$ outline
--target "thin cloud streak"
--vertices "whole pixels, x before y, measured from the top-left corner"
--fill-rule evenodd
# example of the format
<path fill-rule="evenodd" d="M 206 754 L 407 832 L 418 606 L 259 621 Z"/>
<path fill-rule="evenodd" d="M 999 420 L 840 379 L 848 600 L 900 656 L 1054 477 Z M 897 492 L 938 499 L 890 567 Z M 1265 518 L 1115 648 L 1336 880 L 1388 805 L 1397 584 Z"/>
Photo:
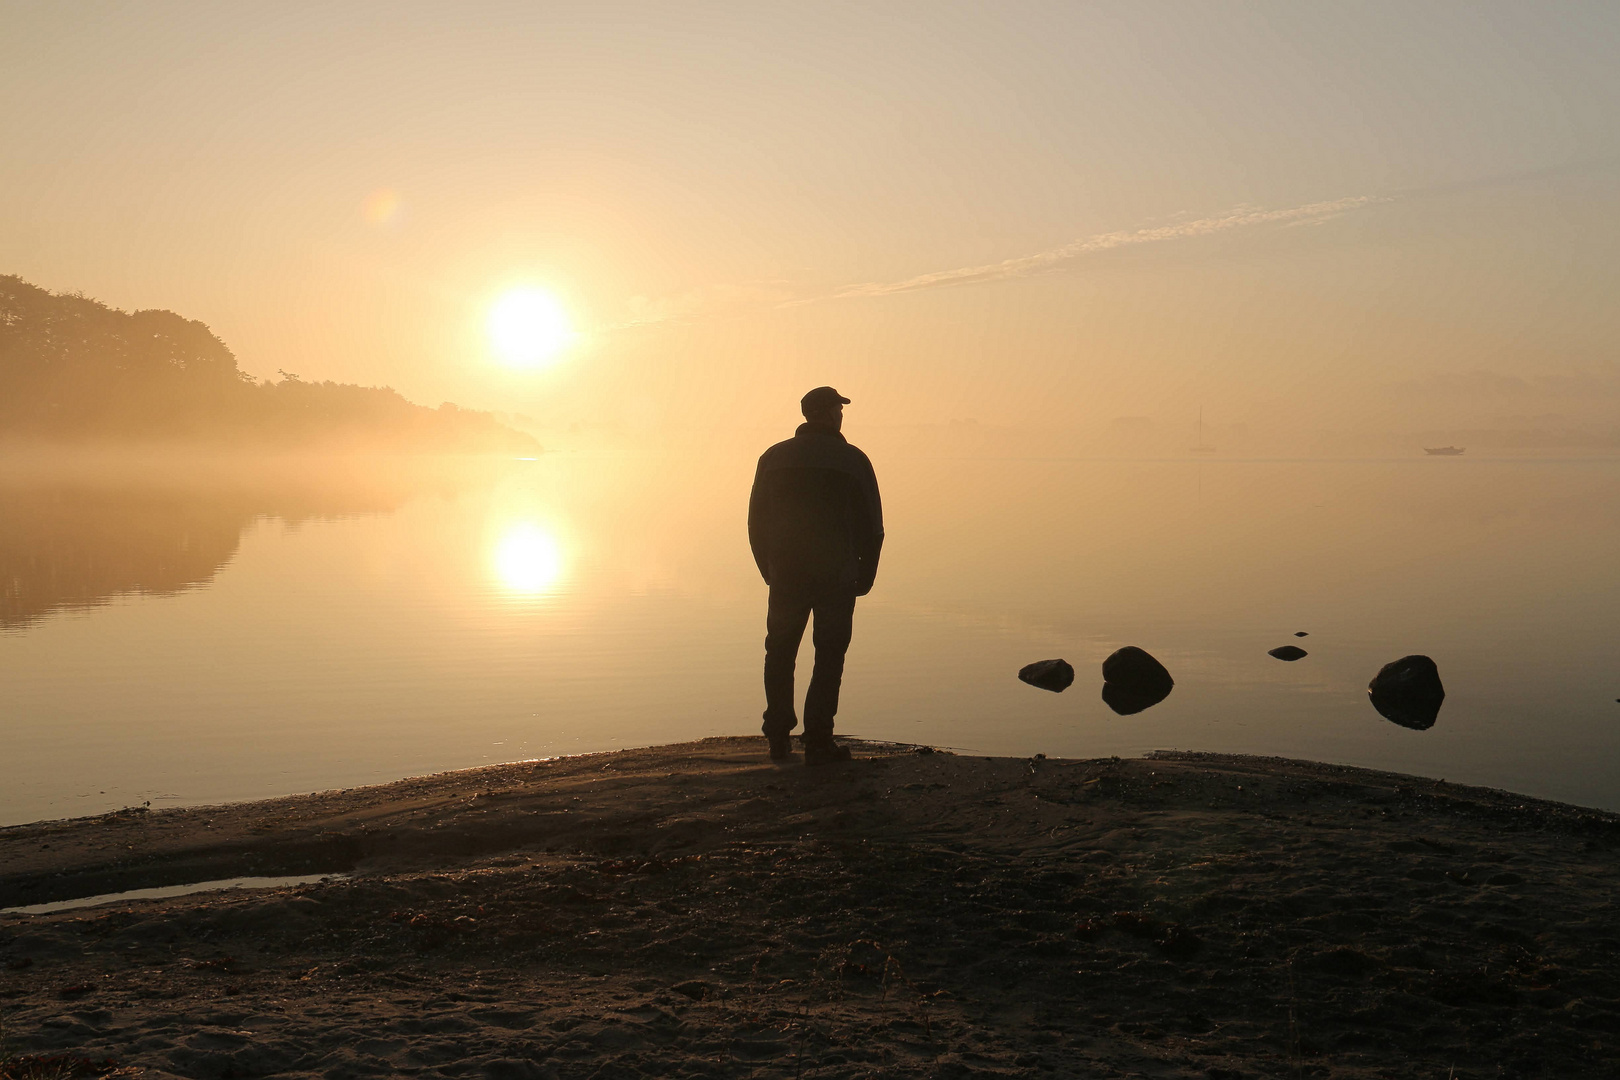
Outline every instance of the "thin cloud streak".
<path fill-rule="evenodd" d="M 607 332 L 718 317 L 764 307 L 788 308 L 834 300 L 881 296 L 1020 278 L 1051 270 L 1086 256 L 1125 247 L 1182 240 L 1266 225 L 1300 226 L 1317 224 L 1369 205 L 1391 201 L 1388 196 L 1356 196 L 1281 209 L 1238 208 L 1227 214 L 1150 228 L 1112 232 L 1081 239 L 1046 251 L 994 263 L 933 272 L 893 282 L 870 282 L 847 285 L 817 295 L 794 297 L 785 294 L 781 283 L 718 287 L 660 300 L 637 297 L 632 301 L 632 318 L 603 330 Z"/>
<path fill-rule="evenodd" d="M 894 282 L 873 282 L 846 286 L 816 300 L 879 296 L 1025 277 L 1090 254 L 1125 247 L 1199 237 L 1266 224 L 1314 224 L 1385 199 L 1372 196 L 1357 196 L 1277 210 L 1243 208 L 1224 215 L 1153 228 L 1107 233 L 1086 238 L 1046 251 L 994 263 L 934 272 Z"/>

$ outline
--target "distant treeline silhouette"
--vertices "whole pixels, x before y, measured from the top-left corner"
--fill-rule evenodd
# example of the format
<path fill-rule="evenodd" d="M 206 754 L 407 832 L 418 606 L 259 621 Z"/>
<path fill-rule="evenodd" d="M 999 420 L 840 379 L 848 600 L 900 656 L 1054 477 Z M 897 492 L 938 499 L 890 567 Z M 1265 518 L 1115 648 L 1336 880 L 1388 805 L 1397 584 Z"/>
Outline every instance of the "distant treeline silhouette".
<path fill-rule="evenodd" d="M 445 404 L 436 410 L 409 402 L 391 388 L 304 381 L 283 372 L 281 382 L 260 381 L 238 369 L 233 353 L 204 323 L 164 310 L 121 311 L 79 294 L 52 293 L 13 276 L 0 276 L 0 436 L 79 440 L 124 439 L 383 447 L 387 448 L 532 452 L 539 448 L 532 437 L 499 424 L 491 414 Z"/>

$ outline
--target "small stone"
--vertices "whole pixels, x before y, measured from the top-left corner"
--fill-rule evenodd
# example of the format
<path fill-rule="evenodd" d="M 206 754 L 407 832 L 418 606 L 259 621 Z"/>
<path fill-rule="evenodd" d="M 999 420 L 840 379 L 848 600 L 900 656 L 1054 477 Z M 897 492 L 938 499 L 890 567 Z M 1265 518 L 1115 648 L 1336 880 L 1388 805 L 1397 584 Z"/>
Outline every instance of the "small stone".
<path fill-rule="evenodd" d="M 1394 723 L 1413 730 L 1427 730 L 1433 726 L 1446 696 L 1434 661 L 1425 655 L 1410 655 L 1385 665 L 1370 682 L 1368 690 L 1372 705 L 1384 717 Z"/>
<path fill-rule="evenodd" d="M 689 980 L 684 982 L 673 985 L 670 989 L 694 1000 L 704 1000 L 711 996 L 713 992 L 712 984 L 699 980 Z"/>
<path fill-rule="evenodd" d="M 1291 645 L 1286 645 L 1269 650 L 1267 654 L 1280 660 L 1289 662 L 1296 661 L 1308 655 L 1307 651 L 1297 646 Z"/>
<path fill-rule="evenodd" d="M 1293 633 L 1295 637 L 1302 637 L 1309 636 L 1308 632 L 1302 631 Z"/>
<path fill-rule="evenodd" d="M 1105 682 L 1135 683 L 1139 684 L 1173 682 L 1168 671 L 1161 662 L 1144 650 L 1135 646 L 1124 646 L 1105 659 L 1101 668 Z"/>
<path fill-rule="evenodd" d="M 1036 662 L 1025 666 L 1018 673 L 1019 679 L 1033 686 L 1053 692 L 1061 692 L 1070 686 L 1074 679 L 1074 669 L 1065 659 L 1051 659 Z"/>
<path fill-rule="evenodd" d="M 1136 646 L 1125 646 L 1109 656 L 1102 664 L 1104 680 L 1101 697 L 1118 715 L 1131 715 L 1164 701 L 1173 688 L 1174 682 L 1168 671 L 1155 657 Z"/>

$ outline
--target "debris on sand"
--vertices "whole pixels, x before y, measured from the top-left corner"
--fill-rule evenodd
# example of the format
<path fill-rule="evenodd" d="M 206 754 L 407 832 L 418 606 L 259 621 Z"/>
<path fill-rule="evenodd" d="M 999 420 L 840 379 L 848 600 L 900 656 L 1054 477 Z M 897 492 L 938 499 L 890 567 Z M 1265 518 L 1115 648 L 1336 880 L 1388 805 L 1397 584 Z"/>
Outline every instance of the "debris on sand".
<path fill-rule="evenodd" d="M 1119 716 L 1135 714 L 1163 701 L 1173 689 L 1174 681 L 1166 668 L 1152 655 L 1137 646 L 1125 646 L 1113 653 L 1102 664 L 1104 682 L 1101 697 Z"/>
<path fill-rule="evenodd" d="M 1291 645 L 1286 645 L 1268 650 L 1268 655 L 1280 660 L 1289 662 L 1296 661 L 1307 656 L 1307 651 L 1297 646 Z"/>
<path fill-rule="evenodd" d="M 1069 687 L 1074 681 L 1074 668 L 1064 659 L 1050 659 L 1032 663 L 1020 669 L 1017 675 L 1019 679 L 1033 686 L 1053 692 L 1061 692 Z"/>
<path fill-rule="evenodd" d="M 1370 682 L 1368 690 L 1372 704 L 1379 714 L 1394 723 L 1413 730 L 1427 730 L 1433 726 L 1446 696 L 1434 661 L 1425 655 L 1410 655 L 1385 665 Z"/>

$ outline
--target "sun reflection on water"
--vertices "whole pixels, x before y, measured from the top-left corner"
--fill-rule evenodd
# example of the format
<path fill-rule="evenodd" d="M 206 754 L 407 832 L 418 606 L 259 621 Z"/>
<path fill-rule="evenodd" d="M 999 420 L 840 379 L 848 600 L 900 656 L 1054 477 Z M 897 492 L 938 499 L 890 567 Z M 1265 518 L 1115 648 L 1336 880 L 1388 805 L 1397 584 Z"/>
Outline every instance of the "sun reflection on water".
<path fill-rule="evenodd" d="M 552 592 L 562 579 L 564 568 L 562 551 L 554 535 L 539 525 L 526 522 L 513 525 L 502 534 L 495 548 L 493 561 L 496 574 L 503 585 L 512 592 L 534 595 Z"/>

